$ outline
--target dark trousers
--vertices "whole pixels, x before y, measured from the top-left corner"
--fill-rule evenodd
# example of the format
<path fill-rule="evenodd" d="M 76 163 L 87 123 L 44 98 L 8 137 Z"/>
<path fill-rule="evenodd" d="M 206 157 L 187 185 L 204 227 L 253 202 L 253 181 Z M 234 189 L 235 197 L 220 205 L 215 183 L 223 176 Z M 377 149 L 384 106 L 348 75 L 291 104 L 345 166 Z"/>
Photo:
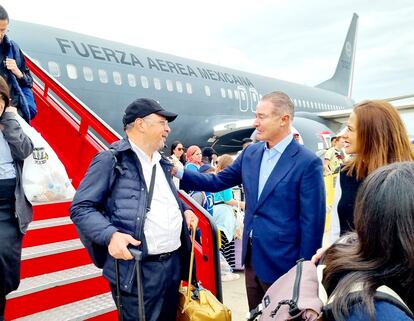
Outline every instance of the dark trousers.
<path fill-rule="evenodd" d="M 175 321 L 176 317 L 176 312 L 178 304 L 178 293 L 180 282 L 180 259 L 178 251 L 175 251 L 167 258 L 163 260 L 148 260 L 144 259 L 141 264 L 142 268 L 142 274 L 144 298 L 145 312 L 146 321 Z M 121 289 L 121 296 L 123 321 L 138 321 L 138 300 L 137 295 L 124 292 Z M 112 295 L 116 304 L 116 285 L 110 284 Z M 135 288 L 132 293 L 137 293 L 136 284 L 136 278 L 134 278 Z"/>
<path fill-rule="evenodd" d="M 251 255 L 252 247 L 249 239 L 248 243 L 245 261 L 245 277 L 246 291 L 248 300 L 249 310 L 256 308 L 261 302 L 263 298 L 266 291 L 272 285 L 263 282 L 258 278 L 252 264 Z"/>
<path fill-rule="evenodd" d="M 17 289 L 20 281 L 20 266 L 22 246 L 22 240 L 23 236 L 20 231 L 17 219 L 15 216 L 15 201 L 14 194 L 16 183 L 16 179 L 5 179 L 0 181 L 0 321 L 3 320 L 3 316 L 5 311 L 5 296 L 12 291 Z"/>
<path fill-rule="evenodd" d="M 3 321 L 4 320 L 4 316 L 5 308 L 6 299 L 4 294 L 0 293 L 0 321 Z"/>

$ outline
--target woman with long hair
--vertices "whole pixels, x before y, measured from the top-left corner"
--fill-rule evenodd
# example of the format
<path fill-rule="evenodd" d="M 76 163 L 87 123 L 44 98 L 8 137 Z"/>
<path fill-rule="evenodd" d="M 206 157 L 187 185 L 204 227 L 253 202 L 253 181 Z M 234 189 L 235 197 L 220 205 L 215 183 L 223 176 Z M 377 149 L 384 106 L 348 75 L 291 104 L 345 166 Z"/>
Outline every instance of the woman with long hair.
<path fill-rule="evenodd" d="M 335 200 L 332 212 L 330 239 L 332 243 L 338 236 L 354 229 L 353 220 L 353 212 L 356 194 L 359 186 L 366 176 L 375 170 L 380 167 L 394 162 L 409 161 L 414 160 L 414 155 L 411 149 L 407 132 L 401 119 L 396 109 L 389 102 L 378 100 L 368 100 L 360 103 L 355 106 L 349 118 L 347 128 L 343 136 L 345 141 L 344 145 L 346 153 L 352 155 L 348 161 L 346 161 L 337 180 L 335 190 Z"/>
<path fill-rule="evenodd" d="M 351 244 L 342 244 L 336 243 L 326 250 L 323 262 L 326 266 L 324 273 L 323 284 L 329 295 L 334 295 L 332 310 L 334 320 L 339 321 L 375 320 L 412 320 L 398 307 L 386 301 L 382 301 L 374 298 L 376 289 L 384 285 L 390 288 L 399 295 L 412 312 L 414 309 L 414 172 L 414 162 L 398 162 L 380 168 L 367 177 L 359 189 L 355 204 L 355 218 L 356 241 Z"/>
<path fill-rule="evenodd" d="M 22 246 L 22 239 L 32 218 L 32 209 L 30 204 L 25 197 L 21 180 L 23 160 L 32 153 L 33 145 L 29 137 L 24 134 L 16 118 L 17 110 L 15 107 L 9 106 L 10 100 L 9 89 L 4 79 L 0 76 L 0 245 L 0 320 L 3 320 L 5 309 L 6 295 L 18 287 L 20 280 L 20 266 Z"/>
<path fill-rule="evenodd" d="M 185 155 L 184 150 L 185 152 L 183 145 L 180 141 L 177 140 L 173 142 L 170 149 L 170 157 L 175 161 L 180 161 L 182 165 L 185 165 Z"/>
<path fill-rule="evenodd" d="M 169 158 L 173 165 L 177 167 L 178 168 L 183 168 L 185 164 L 185 157 L 183 144 L 179 141 L 177 140 L 172 143 L 170 151 L 170 155 Z M 173 176 L 173 180 L 175 185 L 178 190 L 179 188 L 179 184 L 180 180 L 178 178 L 174 177 Z"/>

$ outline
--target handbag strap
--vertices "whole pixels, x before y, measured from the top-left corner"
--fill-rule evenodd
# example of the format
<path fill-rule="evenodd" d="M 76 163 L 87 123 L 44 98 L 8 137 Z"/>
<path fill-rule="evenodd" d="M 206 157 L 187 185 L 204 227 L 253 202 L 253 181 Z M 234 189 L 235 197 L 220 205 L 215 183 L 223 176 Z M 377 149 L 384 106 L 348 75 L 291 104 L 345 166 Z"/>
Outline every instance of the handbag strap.
<path fill-rule="evenodd" d="M 192 234 L 191 239 L 192 243 L 191 248 L 190 265 L 189 272 L 189 277 L 187 287 L 187 300 L 185 301 L 189 302 L 190 301 L 191 293 L 191 284 L 193 270 L 194 256 L 194 248 L 196 232 L 196 225 L 193 221 L 189 224 L 191 225 Z"/>
<path fill-rule="evenodd" d="M 152 173 L 151 178 L 150 185 L 147 197 L 147 201 L 146 212 L 147 214 L 151 209 L 151 205 L 153 193 L 155 182 L 156 168 L 156 164 L 154 164 L 152 169 Z"/>

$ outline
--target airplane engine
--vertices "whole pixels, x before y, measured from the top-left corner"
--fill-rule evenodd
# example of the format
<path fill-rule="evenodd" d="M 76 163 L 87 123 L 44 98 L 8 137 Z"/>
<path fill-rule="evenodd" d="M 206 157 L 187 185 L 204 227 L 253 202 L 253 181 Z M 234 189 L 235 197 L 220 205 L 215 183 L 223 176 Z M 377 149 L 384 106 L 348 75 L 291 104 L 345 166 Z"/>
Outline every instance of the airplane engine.
<path fill-rule="evenodd" d="M 323 149 L 328 148 L 329 144 L 330 136 L 334 134 L 332 130 L 322 123 L 318 122 L 318 121 L 301 117 L 295 117 L 293 122 L 293 126 L 299 134 L 301 139 L 303 140 L 303 144 L 309 149 L 314 152 Z"/>

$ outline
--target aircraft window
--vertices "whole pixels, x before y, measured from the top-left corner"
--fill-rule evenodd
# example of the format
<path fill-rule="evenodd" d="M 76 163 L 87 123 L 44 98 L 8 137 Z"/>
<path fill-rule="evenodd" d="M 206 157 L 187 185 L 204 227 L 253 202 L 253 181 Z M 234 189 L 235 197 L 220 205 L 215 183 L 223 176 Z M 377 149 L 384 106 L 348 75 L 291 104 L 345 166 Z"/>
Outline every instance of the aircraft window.
<path fill-rule="evenodd" d="M 211 91 L 209 86 L 205 85 L 204 87 L 206 96 L 211 96 Z"/>
<path fill-rule="evenodd" d="M 183 91 L 183 87 L 181 81 L 176 81 L 176 88 L 177 92 L 182 93 Z"/>
<path fill-rule="evenodd" d="M 231 89 L 228 89 L 227 92 L 229 99 L 233 99 L 233 93 Z"/>
<path fill-rule="evenodd" d="M 113 74 L 113 79 L 115 84 L 117 85 L 121 85 L 122 83 L 122 78 L 120 73 L 116 71 L 114 71 Z"/>
<path fill-rule="evenodd" d="M 155 89 L 160 90 L 161 90 L 161 83 L 159 78 L 155 78 L 153 79 L 154 87 Z"/>
<path fill-rule="evenodd" d="M 66 66 L 68 77 L 71 79 L 77 79 L 78 77 L 77 73 L 77 69 L 75 65 L 71 64 L 67 64 Z"/>
<path fill-rule="evenodd" d="M 93 72 L 91 68 L 89 67 L 84 66 L 83 68 L 83 72 L 85 80 L 88 81 L 93 81 Z"/>
<path fill-rule="evenodd" d="M 234 96 L 236 100 L 239 100 L 239 92 L 236 90 L 234 90 Z"/>
<path fill-rule="evenodd" d="M 221 95 L 224 99 L 226 96 L 226 92 L 224 88 L 221 88 Z"/>
<path fill-rule="evenodd" d="M 58 77 L 60 77 L 61 73 L 60 74 L 60 69 L 58 63 L 57 63 L 53 61 L 49 61 L 48 64 L 48 68 L 51 75 L 57 78 Z"/>
<path fill-rule="evenodd" d="M 101 83 L 108 83 L 109 80 L 108 77 L 107 71 L 102 69 L 98 69 L 98 73 L 99 79 Z"/>
<path fill-rule="evenodd" d="M 141 83 L 143 88 L 149 88 L 149 82 L 147 77 L 145 76 L 141 76 Z"/>
<path fill-rule="evenodd" d="M 173 83 L 171 80 L 167 79 L 166 82 L 166 86 L 168 91 L 171 92 L 174 90 Z"/>
<path fill-rule="evenodd" d="M 246 95 L 244 91 L 242 91 L 240 92 L 241 98 L 244 102 L 246 99 Z"/>
<path fill-rule="evenodd" d="M 186 83 L 186 89 L 188 94 L 192 94 L 192 85 L 190 83 Z"/>
<path fill-rule="evenodd" d="M 135 75 L 131 74 L 127 74 L 128 83 L 130 87 L 136 87 L 137 85 L 137 84 L 136 80 Z"/>

